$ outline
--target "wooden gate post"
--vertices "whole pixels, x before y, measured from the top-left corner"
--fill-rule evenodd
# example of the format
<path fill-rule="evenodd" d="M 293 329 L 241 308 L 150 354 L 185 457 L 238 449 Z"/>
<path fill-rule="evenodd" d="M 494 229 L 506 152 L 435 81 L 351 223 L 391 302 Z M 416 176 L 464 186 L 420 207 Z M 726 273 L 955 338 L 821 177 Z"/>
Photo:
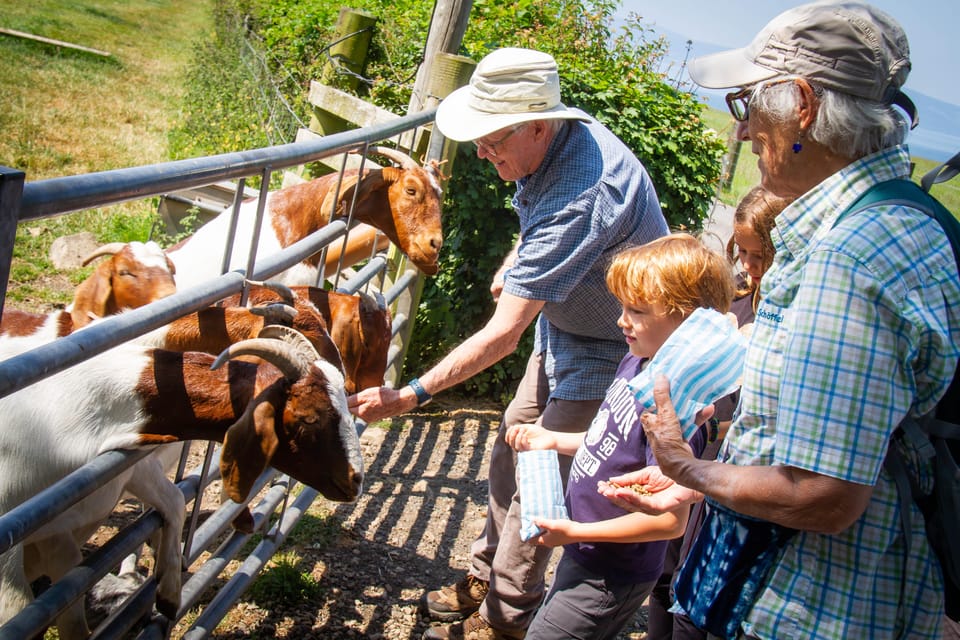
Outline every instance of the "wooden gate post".
<path fill-rule="evenodd" d="M 418 72 L 408 109 L 411 113 L 435 107 L 445 97 L 468 81 L 475 65 L 471 59 L 456 55 L 466 29 L 473 0 L 436 0 L 431 30 L 427 39 L 424 62 Z M 410 310 L 408 320 L 394 337 L 393 345 L 399 349 L 399 355 L 394 359 L 385 376 L 388 385 L 399 386 L 403 369 L 403 364 L 415 323 L 415 317 L 424 284 L 424 277 L 421 273 L 411 286 L 398 297 L 394 309 Z M 443 143 L 443 136 L 428 130 L 401 137 L 401 145 L 411 150 L 411 155 L 416 158 L 425 157 L 427 161 L 436 160 L 441 163 L 441 169 L 445 175 L 450 175 L 450 165 L 455 147 Z M 397 248 L 392 248 L 388 258 L 392 266 L 390 278 L 395 281 L 399 267 L 403 262 Z"/>
<path fill-rule="evenodd" d="M 361 11 L 345 8 L 340 10 L 337 26 L 337 41 L 330 47 L 329 56 L 338 63 L 328 62 L 322 71 L 320 81 L 324 84 L 354 90 L 359 84 L 358 78 L 352 75 L 339 73 L 338 65 L 344 67 L 350 72 L 360 75 L 364 70 L 369 47 L 377 19 L 374 15 Z M 315 132 L 324 135 L 345 131 L 350 127 L 346 120 L 315 107 L 311 116 L 310 129 Z"/>

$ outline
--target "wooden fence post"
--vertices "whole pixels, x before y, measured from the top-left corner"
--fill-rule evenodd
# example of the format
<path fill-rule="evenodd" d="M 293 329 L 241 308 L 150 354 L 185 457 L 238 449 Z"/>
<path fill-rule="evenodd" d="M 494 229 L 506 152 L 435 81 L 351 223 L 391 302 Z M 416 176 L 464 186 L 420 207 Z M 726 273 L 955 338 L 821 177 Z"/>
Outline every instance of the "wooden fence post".
<path fill-rule="evenodd" d="M 424 62 L 418 72 L 408 109 L 411 113 L 435 107 L 447 95 L 467 82 L 476 64 L 471 60 L 454 54 L 459 49 L 467 24 L 473 0 L 436 0 L 431 29 L 427 39 Z M 415 322 L 415 317 L 424 284 L 422 276 L 397 299 L 395 309 L 409 309 L 411 316 L 394 338 L 393 345 L 401 349 L 384 378 L 396 387 L 401 379 L 403 365 Z M 455 147 L 442 142 L 444 138 L 432 129 L 418 132 L 416 137 L 408 136 L 401 138 L 401 146 L 406 146 L 415 158 L 423 157 L 440 162 L 445 175 L 450 175 L 450 167 Z M 401 265 L 399 252 L 393 247 L 388 258 L 393 265 Z M 391 277 L 399 276 L 395 268 L 391 273 Z"/>
<path fill-rule="evenodd" d="M 322 71 L 320 81 L 325 84 L 333 86 L 337 84 L 348 89 L 356 89 L 360 80 L 353 75 L 340 73 L 337 66 L 342 66 L 350 72 L 359 75 L 363 72 L 373 32 L 373 28 L 377 20 L 376 16 L 365 12 L 341 7 L 337 27 L 338 40 L 330 47 L 329 56 L 337 62 L 328 62 Z M 315 132 L 324 135 L 345 131 L 350 128 L 347 121 L 321 109 L 314 108 L 311 116 L 310 129 Z"/>
<path fill-rule="evenodd" d="M 727 146 L 728 150 L 723 159 L 722 165 L 720 186 L 722 191 L 729 191 L 732 186 L 743 142 L 737 139 L 737 131 L 736 122 L 734 127 L 728 140 Z"/>

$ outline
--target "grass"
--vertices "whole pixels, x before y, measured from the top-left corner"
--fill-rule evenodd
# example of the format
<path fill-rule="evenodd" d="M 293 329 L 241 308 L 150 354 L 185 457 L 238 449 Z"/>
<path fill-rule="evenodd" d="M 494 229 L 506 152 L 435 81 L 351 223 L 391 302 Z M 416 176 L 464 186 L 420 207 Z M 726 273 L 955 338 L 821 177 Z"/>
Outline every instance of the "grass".
<path fill-rule="evenodd" d="M 734 207 L 749 190 L 760 182 L 760 176 L 755 155 L 750 152 L 749 145 L 743 144 L 738 158 L 730 188 L 720 192 L 720 200 Z M 956 217 L 960 218 L 960 178 L 931 187 L 931 193 L 941 201 Z M 708 107 L 704 107 L 703 117 L 707 124 L 727 140 L 731 140 L 734 121 L 728 113 Z M 941 163 L 924 158 L 912 157 L 915 166 L 913 176 L 916 181 Z"/>
<path fill-rule="evenodd" d="M 276 553 L 267 564 L 265 569 L 252 584 L 245 598 L 246 600 L 271 606 L 290 605 L 317 598 L 321 591 L 318 580 L 311 574 L 312 568 L 304 563 L 303 558 L 293 551 Z"/>
<path fill-rule="evenodd" d="M 173 0 L 32 0 L 28 2 L 5 2 L 0 21 L 2 27 L 110 52 L 110 58 L 0 34 L 0 64 L 5 71 L 0 76 L 0 164 L 24 171 L 28 181 L 167 161 L 167 135 L 178 116 L 184 86 L 182 75 L 192 56 L 193 44 L 212 30 L 212 0 L 179 3 Z M 100 242 L 146 240 L 156 216 L 156 201 L 145 200 L 19 224 L 7 300 L 26 310 L 43 310 L 69 300 L 66 287 L 48 288 L 51 278 L 77 283 L 90 271 L 60 272 L 48 261 L 49 247 L 56 237 L 83 231 L 92 231 Z"/>

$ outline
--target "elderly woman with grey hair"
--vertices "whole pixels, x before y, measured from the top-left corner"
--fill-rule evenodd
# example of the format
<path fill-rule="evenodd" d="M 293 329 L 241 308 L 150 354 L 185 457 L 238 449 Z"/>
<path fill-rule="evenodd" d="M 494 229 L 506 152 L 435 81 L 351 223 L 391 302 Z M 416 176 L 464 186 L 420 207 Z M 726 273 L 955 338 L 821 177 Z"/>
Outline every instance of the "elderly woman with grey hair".
<path fill-rule="evenodd" d="M 715 636 L 761 638 L 940 638 L 944 614 L 941 569 L 927 542 L 919 509 L 911 504 L 912 536 L 908 546 L 902 531 L 897 486 L 882 464 L 900 421 L 930 412 L 949 385 L 960 355 L 960 285 L 952 249 L 937 221 L 908 203 L 875 203 L 862 209 L 855 203 L 876 185 L 910 177 L 910 156 L 903 141 L 916 109 L 900 90 L 911 68 L 906 34 L 892 17 L 865 3 L 812 3 L 788 10 L 770 22 L 747 47 L 692 60 L 689 75 L 704 87 L 735 89 L 726 97 L 741 140 L 751 143 L 766 190 L 796 200 L 777 216 L 773 237 L 776 255 L 762 282 L 761 299 L 745 363 L 740 408 L 716 462 L 696 459 L 682 440 L 666 378 L 657 380 L 657 412 L 644 414 L 643 423 L 663 473 L 678 483 L 649 499 L 611 491 L 608 496 L 644 509 L 705 496 L 708 514 L 674 585 L 676 609 Z"/>

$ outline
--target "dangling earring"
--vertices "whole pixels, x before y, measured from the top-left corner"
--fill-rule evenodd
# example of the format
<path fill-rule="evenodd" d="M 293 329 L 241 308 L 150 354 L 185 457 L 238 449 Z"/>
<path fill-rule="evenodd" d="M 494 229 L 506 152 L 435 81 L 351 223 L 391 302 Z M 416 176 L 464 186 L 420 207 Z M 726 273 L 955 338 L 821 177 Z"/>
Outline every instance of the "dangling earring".
<path fill-rule="evenodd" d="M 801 141 L 804 135 L 804 131 L 802 129 L 798 134 L 798 138 L 796 142 L 792 146 L 793 153 L 796 154 L 800 152 L 803 147 Z"/>

